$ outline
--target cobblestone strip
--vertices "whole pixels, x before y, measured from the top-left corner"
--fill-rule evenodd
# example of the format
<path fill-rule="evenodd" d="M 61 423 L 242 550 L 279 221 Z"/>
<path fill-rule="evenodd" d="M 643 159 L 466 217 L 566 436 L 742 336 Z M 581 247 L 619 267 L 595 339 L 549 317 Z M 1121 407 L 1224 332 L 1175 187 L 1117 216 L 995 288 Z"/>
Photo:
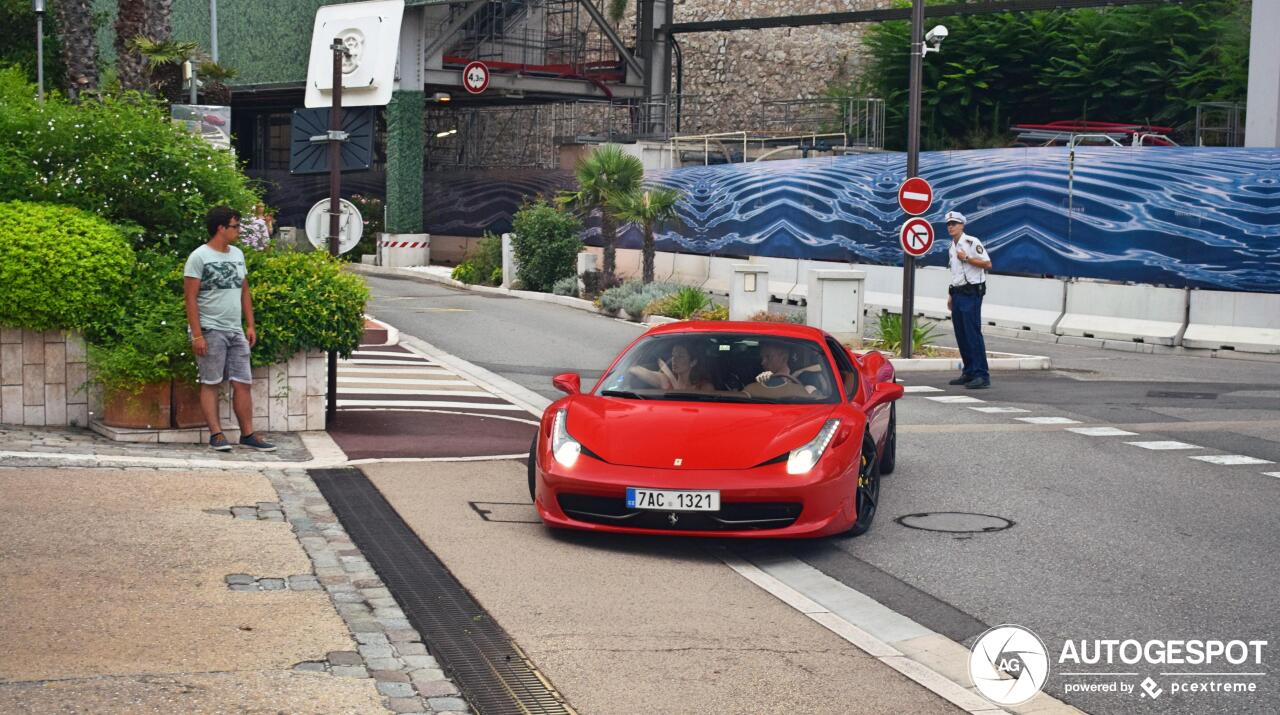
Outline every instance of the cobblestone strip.
<path fill-rule="evenodd" d="M 326 591 L 357 642 L 357 650 L 329 652 L 324 661 L 308 661 L 296 664 L 293 669 L 303 672 L 326 672 L 339 677 L 373 678 L 389 710 L 396 713 L 468 714 L 471 710 L 452 681 L 447 678 L 376 573 L 351 540 L 305 469 L 264 470 L 280 498 L 279 506 L 313 563 L 317 583 Z M 229 587 L 239 590 L 258 590 L 264 580 L 238 573 L 227 577 Z M 272 511 L 263 502 L 256 506 L 258 515 Z"/>

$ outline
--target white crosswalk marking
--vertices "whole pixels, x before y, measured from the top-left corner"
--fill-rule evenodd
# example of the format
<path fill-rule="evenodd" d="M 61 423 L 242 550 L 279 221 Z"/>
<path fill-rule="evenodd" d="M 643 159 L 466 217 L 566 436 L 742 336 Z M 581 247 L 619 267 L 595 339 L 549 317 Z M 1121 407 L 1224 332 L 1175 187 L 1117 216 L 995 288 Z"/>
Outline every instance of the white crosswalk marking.
<path fill-rule="evenodd" d="M 985 401 L 972 397 L 960 395 L 944 395 L 942 396 L 935 396 L 925 397 L 924 399 L 946 404 L 957 404 L 980 403 Z"/>
<path fill-rule="evenodd" d="M 1020 417 L 1014 419 L 1031 424 L 1044 425 L 1077 424 L 1081 423 L 1077 420 L 1063 417 Z"/>
<path fill-rule="evenodd" d="M 490 414 L 496 411 L 517 411 L 521 409 L 428 358 L 412 352 L 365 348 L 355 351 L 351 358 L 338 363 L 338 394 L 337 405 L 338 409 L 357 410 L 439 411 L 443 409 L 456 410 L 463 414 Z"/>
<path fill-rule="evenodd" d="M 1202 449 L 1199 446 L 1187 443 L 1176 441 L 1143 441 L 1141 442 L 1127 442 L 1126 444 L 1140 447 L 1145 449 L 1161 451 L 1168 450 Z"/>
<path fill-rule="evenodd" d="M 1244 455 L 1202 455 L 1192 456 L 1189 458 L 1213 464 L 1226 466 L 1270 464 L 1275 463 L 1270 460 L 1256 458 Z"/>
<path fill-rule="evenodd" d="M 1025 413 L 1030 411 L 1022 408 L 1001 406 L 971 407 L 969 409 L 979 412 L 991 414 L 1016 413 Z"/>
<path fill-rule="evenodd" d="M 1067 428 L 1067 431 L 1087 436 L 1099 437 L 1104 436 L 1134 436 L 1136 433 L 1112 427 L 1078 427 L 1076 428 Z"/>
<path fill-rule="evenodd" d="M 925 385 L 909 385 L 904 387 L 904 392 L 909 393 L 940 392 L 944 391 L 939 388 Z"/>

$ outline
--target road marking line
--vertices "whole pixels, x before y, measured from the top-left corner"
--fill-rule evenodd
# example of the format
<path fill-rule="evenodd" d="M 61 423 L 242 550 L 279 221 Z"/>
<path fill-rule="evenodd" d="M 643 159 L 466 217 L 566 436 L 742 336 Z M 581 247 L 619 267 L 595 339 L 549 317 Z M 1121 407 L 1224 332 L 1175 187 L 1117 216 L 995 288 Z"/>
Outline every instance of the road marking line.
<path fill-rule="evenodd" d="M 487 461 L 502 461 L 528 458 L 528 453 L 520 454 L 478 456 L 456 457 L 408 457 L 386 458 L 375 458 L 348 460 L 347 466 L 391 463 L 428 462 L 464 462 Z"/>
<path fill-rule="evenodd" d="M 925 397 L 924 399 L 946 404 L 957 404 L 980 403 L 985 401 L 978 398 L 960 395 L 945 395 L 941 396 L 935 396 Z"/>
<path fill-rule="evenodd" d="M 337 407 L 431 407 L 468 408 L 482 408 L 488 410 L 523 411 L 522 407 L 506 403 L 487 403 L 440 401 L 427 401 L 407 400 L 403 401 L 355 400 L 340 400 L 337 401 Z"/>
<path fill-rule="evenodd" d="M 381 387 L 364 387 L 339 387 L 338 395 L 395 395 L 452 396 L 483 397 L 498 400 L 502 399 L 486 391 L 480 390 L 426 390 L 411 388 Z"/>
<path fill-rule="evenodd" d="M 1030 411 L 1022 408 L 997 406 L 991 406 L 987 407 L 969 407 L 969 409 L 984 413 L 992 414 L 1011 413 L 1025 413 Z"/>
<path fill-rule="evenodd" d="M 488 413 L 420 408 L 410 408 L 406 409 L 386 407 L 355 407 L 349 408 L 345 412 L 384 412 L 389 411 L 412 412 L 435 414 L 443 414 L 476 417 L 516 422 L 536 426 L 541 425 L 538 420 Z"/>
<path fill-rule="evenodd" d="M 1066 431 L 1088 436 L 1098 437 L 1105 436 L 1132 436 L 1138 434 L 1136 433 L 1112 427 L 1078 427 L 1076 428 L 1067 428 Z"/>
<path fill-rule="evenodd" d="M 1202 449 L 1199 446 L 1177 441 L 1145 441 L 1143 442 L 1127 442 L 1127 444 L 1150 450 L 1172 450 L 1195 449 Z"/>
<path fill-rule="evenodd" d="M 338 385 L 359 383 L 368 384 L 403 385 L 432 386 L 460 385 L 468 385 L 472 384 L 461 378 L 457 378 L 446 380 L 370 377 L 346 377 L 339 375 L 337 379 Z"/>
<path fill-rule="evenodd" d="M 1062 417 L 1020 417 L 1014 419 L 1031 424 L 1044 425 L 1075 424 L 1081 424 L 1078 420 Z"/>
<path fill-rule="evenodd" d="M 438 364 L 427 361 L 401 360 L 356 359 L 342 361 L 348 365 L 364 366 L 371 365 L 409 367 L 417 367 L 436 366 Z"/>
<path fill-rule="evenodd" d="M 938 392 L 943 392 L 940 388 L 924 385 L 908 385 L 904 387 L 904 392 L 909 393 Z"/>
<path fill-rule="evenodd" d="M 1280 478 L 1280 472 L 1263 472 L 1262 475 L 1273 477 Z"/>
<path fill-rule="evenodd" d="M 1227 454 L 1225 455 L 1205 455 L 1191 456 L 1192 459 L 1223 466 L 1246 465 L 1273 464 L 1274 461 L 1242 455 Z"/>

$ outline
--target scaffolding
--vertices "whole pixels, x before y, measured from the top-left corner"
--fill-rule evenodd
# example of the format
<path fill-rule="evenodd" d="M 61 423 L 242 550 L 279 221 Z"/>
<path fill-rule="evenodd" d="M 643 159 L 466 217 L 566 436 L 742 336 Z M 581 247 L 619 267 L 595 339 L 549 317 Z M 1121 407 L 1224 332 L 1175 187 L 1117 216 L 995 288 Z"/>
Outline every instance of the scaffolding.
<path fill-rule="evenodd" d="M 1213 146 L 1236 147 L 1244 146 L 1245 132 L 1244 116 L 1246 104 L 1233 102 L 1208 102 L 1197 105 L 1195 125 L 1195 146 Z"/>
<path fill-rule="evenodd" d="M 847 146 L 871 149 L 882 149 L 884 144 L 885 104 L 883 99 L 842 96 L 832 97 L 769 101 L 763 102 L 759 129 L 768 132 L 782 134 L 828 133 L 843 132 L 848 138 Z"/>

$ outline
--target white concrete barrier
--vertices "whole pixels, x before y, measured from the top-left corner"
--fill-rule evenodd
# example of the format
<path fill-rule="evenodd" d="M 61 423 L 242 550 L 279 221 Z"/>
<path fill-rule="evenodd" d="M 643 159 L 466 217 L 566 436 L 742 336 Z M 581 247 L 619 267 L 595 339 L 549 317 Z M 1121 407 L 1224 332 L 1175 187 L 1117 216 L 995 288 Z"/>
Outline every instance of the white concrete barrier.
<path fill-rule="evenodd" d="M 615 252 L 615 275 L 625 280 L 640 280 L 642 276 L 642 252 L 638 249 L 628 249 L 618 248 Z"/>
<path fill-rule="evenodd" d="M 877 312 L 884 311 L 901 314 L 902 308 L 902 267 L 864 264 L 855 264 L 854 269 L 862 271 L 866 274 L 864 300 L 867 310 Z"/>
<path fill-rule="evenodd" d="M 760 265 L 747 263 L 732 264 L 731 289 L 729 300 L 729 320 L 745 320 L 762 311 L 767 311 L 770 299 L 768 287 L 769 273 L 768 268 Z"/>
<path fill-rule="evenodd" d="M 658 282 L 669 282 L 673 280 L 675 268 L 674 264 L 676 254 L 669 252 L 655 251 L 654 260 L 654 280 Z"/>
<path fill-rule="evenodd" d="M 1184 347 L 1263 353 L 1280 353 L 1280 294 L 1247 293 L 1203 290 L 1191 290 L 1189 322 L 1182 340 Z"/>
<path fill-rule="evenodd" d="M 702 286 L 704 290 L 722 295 L 728 295 L 731 287 L 734 265 L 744 262 L 741 259 L 713 256 L 709 258 L 708 277 Z"/>
<path fill-rule="evenodd" d="M 501 287 L 510 289 L 512 284 L 517 278 L 518 265 L 515 257 L 513 233 L 502 233 L 501 238 L 502 274 Z M 481 281 L 487 281 L 487 277 L 481 277 Z"/>
<path fill-rule="evenodd" d="M 597 254 L 587 251 L 583 251 L 577 254 L 577 275 L 578 279 L 577 284 L 579 295 L 585 290 L 585 286 L 582 276 L 586 273 L 598 270 L 598 258 Z"/>
<path fill-rule="evenodd" d="M 769 291 L 771 296 L 779 301 L 786 302 L 801 280 L 798 273 L 799 265 L 798 259 L 752 256 L 749 260 L 751 264 L 766 267 L 769 272 Z"/>
<path fill-rule="evenodd" d="M 430 234 L 379 234 L 379 248 L 382 266 L 389 267 L 401 267 L 424 266 L 429 264 L 430 254 Z"/>
<path fill-rule="evenodd" d="M 806 274 L 807 284 L 806 293 L 809 297 L 806 313 L 806 324 L 826 331 L 843 343 L 861 347 L 864 320 L 863 303 L 865 272 L 853 270 L 833 270 L 809 269 Z"/>
<path fill-rule="evenodd" d="M 1142 285 L 1125 285 L 1079 280 L 1068 283 L 1065 313 L 1059 321 L 1055 333 L 1059 335 L 1127 341 L 1173 346 L 1179 343 L 1186 326 L 1188 299 L 1186 290 Z"/>
<path fill-rule="evenodd" d="M 709 279 L 710 257 L 705 255 L 691 254 L 674 254 L 674 270 L 671 281 L 700 288 Z"/>
<path fill-rule="evenodd" d="M 1067 284 L 1061 279 L 1020 277 L 988 274 L 987 291 L 982 308 L 982 317 L 985 325 L 1042 333 L 1052 333 L 1065 309 Z"/>
<path fill-rule="evenodd" d="M 915 285 L 913 305 L 913 311 L 916 315 L 938 320 L 950 319 L 950 311 L 947 306 L 948 290 L 951 280 L 950 269 L 935 267 L 917 267 L 915 271 Z"/>

